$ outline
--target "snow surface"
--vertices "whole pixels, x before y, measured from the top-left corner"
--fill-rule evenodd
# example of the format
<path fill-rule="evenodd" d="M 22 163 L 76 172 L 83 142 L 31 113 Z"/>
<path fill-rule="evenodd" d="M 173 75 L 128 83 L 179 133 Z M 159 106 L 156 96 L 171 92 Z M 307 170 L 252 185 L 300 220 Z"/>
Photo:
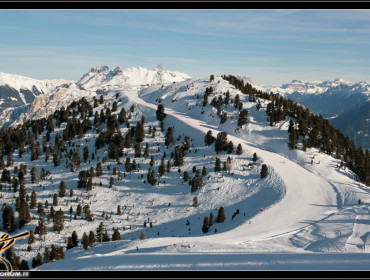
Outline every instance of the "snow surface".
<path fill-rule="evenodd" d="M 66 83 L 70 83 L 73 81 L 69 81 L 62 79 L 40 80 L 13 74 L 9 74 L 1 72 L 0 73 L 0 85 L 7 85 L 17 90 L 18 91 L 20 91 L 20 89 L 26 89 L 30 91 L 32 91 L 34 86 L 42 93 L 50 92 L 52 90 L 56 88 L 56 87 Z"/>
<path fill-rule="evenodd" d="M 275 86 L 255 85 L 253 83 L 253 86 L 262 91 L 277 93 L 289 96 L 294 93 L 296 94 L 298 93 L 302 95 L 320 95 L 329 92 L 333 94 L 344 94 L 350 96 L 354 94 L 359 95 L 370 96 L 370 84 L 366 82 L 361 82 L 353 84 L 341 78 L 338 78 L 332 81 L 308 81 L 294 80 L 290 83 L 279 86 L 273 85 Z"/>
<path fill-rule="evenodd" d="M 107 228 L 127 226 L 123 233 L 125 240 L 105 243 L 96 243 L 94 247 L 86 251 L 80 246 L 67 251 L 65 259 L 40 266 L 36 270 L 266 270 L 368 270 L 370 266 L 369 244 L 370 221 L 369 189 L 356 181 L 352 172 L 335 168 L 340 161 L 313 149 L 292 151 L 287 148 L 287 121 L 273 127 L 267 126 L 265 110 L 257 111 L 254 103 L 247 102 L 247 97 L 241 95 L 244 107 L 250 109 L 250 123 L 239 132 L 235 131 L 236 117 L 231 105 L 228 112 L 229 120 L 221 126 L 210 104 L 204 109 L 200 104 L 206 87 L 213 86 L 216 93 L 221 94 L 229 90 L 232 98 L 239 92 L 227 82 L 218 77 L 212 83 L 203 79 L 188 79 L 168 85 L 163 88 L 159 85 L 149 86 L 135 86 L 111 89 L 104 98 L 113 102 L 116 92 L 122 100 L 118 107 L 125 106 L 127 113 L 132 103 L 137 107 L 132 120 L 140 120 L 142 114 L 146 116 L 146 126 L 156 124 L 155 113 L 159 98 L 165 106 L 165 126 L 175 126 L 175 136 L 191 135 L 193 147 L 181 169 L 191 171 L 193 166 L 206 166 L 210 177 L 198 192 L 190 194 L 190 187 L 187 183 L 179 184 L 182 175 L 172 167 L 172 172 L 161 177 L 159 185 L 151 186 L 137 179 L 140 173 L 144 175 L 149 158 L 139 163 L 143 166 L 142 171 L 127 176 L 112 189 L 107 188 L 108 173 L 102 179 L 103 187 L 95 186 L 89 201 L 81 191 L 82 200 L 87 204 L 91 201 L 96 221 L 92 223 L 80 219 L 69 222 L 65 233 L 68 237 L 73 230 L 78 230 L 80 239 L 83 232 L 96 229 L 100 221 L 105 221 L 100 216 L 102 211 L 115 213 L 117 205 L 128 206 L 121 218 L 115 215 Z M 232 155 L 232 174 L 213 172 L 214 162 L 214 147 L 204 147 L 204 134 L 212 129 L 214 137 L 220 131 L 228 131 L 228 138 L 235 146 L 239 143 L 243 145 L 243 154 L 239 156 Z M 48 167 L 52 172 L 53 184 L 47 183 L 38 195 L 46 198 L 56 191 L 60 180 L 66 180 L 68 189 L 76 182 L 76 178 L 56 168 Z M 203 235 L 201 228 L 204 217 L 212 212 L 216 217 L 219 206 L 225 207 L 226 222 L 212 226 L 209 233 Z M 146 137 L 153 151 L 158 144 L 162 150 L 155 158 L 159 160 L 163 152 L 163 133 L 159 132 L 155 138 Z M 48 236 L 47 244 L 62 244 L 59 235 L 51 231 Z M 262 162 L 268 165 L 270 175 L 263 179 L 258 178 Z M 87 135 L 79 142 L 93 150 L 93 141 L 88 140 L 95 135 Z M 256 151 L 259 159 L 253 170 L 247 167 Z M 152 229 L 141 225 L 148 218 L 155 223 Z M 198 207 L 191 207 L 193 196 L 197 196 L 200 203 Z M 146 231 L 147 239 L 138 240 L 141 231 Z M 137 230 L 127 230 L 129 224 L 137 224 Z M 238 208 L 241 212 L 232 219 L 232 215 Z M 223 163 L 228 154 L 219 155 Z M 66 212 L 69 207 L 62 205 Z"/>

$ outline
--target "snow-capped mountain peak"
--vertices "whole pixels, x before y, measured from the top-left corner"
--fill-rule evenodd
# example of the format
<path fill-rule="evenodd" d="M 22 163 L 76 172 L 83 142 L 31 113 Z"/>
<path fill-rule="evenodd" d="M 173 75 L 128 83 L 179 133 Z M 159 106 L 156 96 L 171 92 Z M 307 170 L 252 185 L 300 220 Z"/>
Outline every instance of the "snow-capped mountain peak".
<path fill-rule="evenodd" d="M 174 82 L 179 82 L 191 78 L 191 77 L 183 73 L 172 71 L 163 71 L 162 73 L 157 69 L 151 70 L 141 67 L 133 67 L 127 68 L 117 67 L 112 69 L 107 66 L 95 66 L 81 78 L 77 84 L 85 88 L 93 88 L 121 86 L 140 86 L 145 85 L 166 84 L 170 84 Z"/>
<path fill-rule="evenodd" d="M 33 91 L 35 87 L 36 89 L 42 93 L 48 92 L 49 91 L 64 83 L 69 83 L 72 81 L 62 80 L 64 79 L 46 80 L 39 80 L 23 76 L 13 74 L 9 74 L 1 72 L 0 73 L 0 86 L 4 86 L 6 85 L 18 91 L 22 89 L 26 90 Z"/>

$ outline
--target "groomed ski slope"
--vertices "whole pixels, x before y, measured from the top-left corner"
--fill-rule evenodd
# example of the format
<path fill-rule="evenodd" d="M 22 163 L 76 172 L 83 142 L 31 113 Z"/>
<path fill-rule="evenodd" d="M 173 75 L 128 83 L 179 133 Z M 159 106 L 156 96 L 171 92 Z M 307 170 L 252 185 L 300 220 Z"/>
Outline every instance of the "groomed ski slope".
<path fill-rule="evenodd" d="M 326 205 L 332 205 L 336 208 L 337 203 L 336 198 L 336 193 L 330 183 L 321 177 L 306 170 L 299 165 L 280 155 L 256 147 L 247 141 L 228 134 L 228 140 L 233 142 L 235 145 L 242 144 L 244 150 L 252 150 L 258 154 L 264 162 L 278 174 L 284 182 L 286 189 L 286 193 L 282 200 L 269 209 L 265 209 L 261 214 L 254 217 L 252 223 L 242 225 L 231 233 L 222 233 L 217 235 L 202 237 L 202 240 L 224 243 L 238 243 L 250 240 L 256 241 L 294 232 L 309 224 L 302 224 L 302 221 L 306 221 L 319 220 L 327 216 L 330 209 Z M 213 136 L 222 131 L 204 125 L 200 121 L 168 108 L 165 109 L 166 114 L 176 118 L 187 125 L 205 133 L 212 129 Z M 149 103 L 140 98 L 136 95 L 132 94 L 129 99 L 135 103 L 157 110 L 157 105 Z"/>
<path fill-rule="evenodd" d="M 364 201 L 368 198 L 368 191 L 347 176 L 336 171 L 328 157 L 324 155 L 315 155 L 322 162 L 318 167 L 305 165 L 301 155 L 291 158 L 265 149 L 257 143 L 228 134 L 228 140 L 233 142 L 234 146 L 240 143 L 249 154 L 256 152 L 259 157 L 259 169 L 262 161 L 267 164 L 271 175 L 281 182 L 281 199 L 270 204 L 260 205 L 264 210 L 235 228 L 215 234 L 187 237 L 174 237 L 152 238 L 144 240 L 111 242 L 107 244 L 100 243 L 87 251 L 80 249 L 67 254 L 66 259 L 41 266 L 36 270 L 122 270 L 127 269 L 132 270 L 242 270 L 246 269 L 265 270 L 285 270 L 300 269 L 323 270 L 367 270 L 370 266 L 370 255 L 361 253 L 369 252 L 369 248 L 366 244 L 370 243 L 367 239 L 370 231 L 368 204 L 354 205 L 359 197 Z M 194 114 L 188 114 L 165 107 L 166 118 L 173 118 L 204 134 L 212 130 L 214 137 L 220 130 L 194 117 Z M 145 110 L 149 109 L 156 110 L 158 103 L 147 102 L 138 90 L 128 90 L 124 93 L 129 97 L 129 101 Z"/>

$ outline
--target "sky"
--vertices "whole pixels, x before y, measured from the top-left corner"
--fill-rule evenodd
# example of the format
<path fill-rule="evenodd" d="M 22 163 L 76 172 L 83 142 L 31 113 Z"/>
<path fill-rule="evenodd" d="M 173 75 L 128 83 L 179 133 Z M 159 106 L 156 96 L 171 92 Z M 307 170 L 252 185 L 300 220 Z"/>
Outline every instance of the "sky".
<path fill-rule="evenodd" d="M 38 79 L 64 79 L 77 81 L 94 66 L 105 65 L 114 68 L 118 66 L 125 68 L 141 66 L 150 69 L 155 69 L 162 63 L 165 70 L 179 71 L 194 77 L 205 78 L 212 74 L 217 75 L 230 74 L 250 77 L 255 85 L 281 85 L 295 80 L 318 81 L 332 80 L 342 78 L 353 83 L 364 81 L 370 82 L 370 9 L 314 9 L 310 10 L 280 9 L 129 9 L 85 9 L 81 10 L 63 9 L 28 9 L 20 10 L 2 9 L 0 13 L 0 72 L 20 75 Z"/>

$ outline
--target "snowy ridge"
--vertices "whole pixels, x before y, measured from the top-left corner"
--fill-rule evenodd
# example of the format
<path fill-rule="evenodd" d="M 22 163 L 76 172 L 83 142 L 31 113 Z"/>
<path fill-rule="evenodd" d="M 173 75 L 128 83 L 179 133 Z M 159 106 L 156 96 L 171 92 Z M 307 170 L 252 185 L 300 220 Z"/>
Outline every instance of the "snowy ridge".
<path fill-rule="evenodd" d="M 370 263 L 369 248 L 370 190 L 358 181 L 350 170 L 338 169 L 339 160 L 313 149 L 289 150 L 287 146 L 288 136 L 288 119 L 273 127 L 266 125 L 266 107 L 269 101 L 262 100 L 262 110 L 257 110 L 255 104 L 219 76 L 212 82 L 203 79 L 187 78 L 185 74 L 168 73 L 167 83 L 163 88 L 152 71 L 141 68 L 111 70 L 107 67 L 95 67 L 77 83 L 63 87 L 34 101 L 23 113 L 25 119 L 47 114 L 84 96 L 90 102 L 101 94 L 105 101 L 93 110 L 98 113 L 116 100 L 119 108 L 111 114 L 118 114 L 122 108 L 131 113 L 130 127 L 135 126 L 145 116 L 145 139 L 156 162 L 155 171 L 164 152 L 169 160 L 174 147 L 182 144 L 185 136 L 191 137 L 191 147 L 179 172 L 178 167 L 172 166 L 169 172 L 158 178 L 158 184 L 152 185 L 144 182 L 151 158 L 135 157 L 141 169 L 126 173 L 122 180 L 117 180 L 111 169 L 116 168 L 123 173 L 124 166 L 109 158 L 103 165 L 104 174 L 95 180 L 89 198 L 85 189 L 76 188 L 78 172 L 96 166 L 100 159 L 107 156 L 107 147 L 99 148 L 95 158 L 81 163 L 77 172 L 70 172 L 66 157 L 57 168 L 42 155 L 39 159 L 31 162 L 29 152 L 19 159 L 16 151 L 13 156 L 17 166 L 22 163 L 48 170 L 52 173 L 46 180 L 32 184 L 27 176 L 27 190 L 37 190 L 37 199 L 43 204 L 58 192 L 60 181 L 65 181 L 67 188 L 75 191 L 74 197 L 60 198 L 55 210 L 62 209 L 66 214 L 65 227 L 60 235 L 52 229 L 52 222 L 48 224 L 49 232 L 44 243 L 37 238 L 31 252 L 27 251 L 27 239 L 17 242 L 17 254 L 30 261 L 35 256 L 40 246 L 65 246 L 65 241 L 75 229 L 78 233 L 79 245 L 66 251 L 65 259 L 41 265 L 36 270 L 203 270 L 288 269 L 328 270 L 368 269 Z M 222 125 L 217 115 L 217 109 L 210 105 L 202 106 L 203 94 L 208 87 L 213 87 L 214 97 L 223 96 L 228 91 L 232 100 L 239 94 L 243 107 L 249 111 L 249 123 L 241 129 L 236 129 L 238 112 L 231 103 L 222 107 L 229 117 Z M 110 238 L 115 226 L 126 240 L 98 243 L 88 250 L 82 249 L 81 240 L 83 232 L 96 231 L 100 222 L 104 222 Z M 241 155 L 222 153 L 215 155 L 214 145 L 204 146 L 204 136 L 210 129 L 215 137 L 219 131 L 226 131 L 234 146 L 241 144 L 244 149 Z M 159 103 L 163 104 L 167 115 L 164 121 L 165 128 L 174 127 L 175 144 L 171 147 L 164 146 L 165 131 L 158 130 L 154 136 L 148 134 L 149 127 L 159 127 L 155 111 Z M 203 186 L 195 192 L 190 192 L 190 185 L 182 180 L 183 172 L 188 171 L 193 178 L 193 166 L 201 169 L 203 165 L 208 169 Z M 89 130 L 81 139 L 74 138 L 71 145 L 66 143 L 68 150 L 87 147 L 91 153 L 95 150 L 96 130 Z M 225 208 L 226 222 L 213 224 L 208 233 L 201 232 L 203 218 L 212 212 L 216 216 L 220 206 Z M 79 203 L 90 206 L 95 219 L 91 221 L 78 217 L 69 216 L 70 206 L 74 211 Z M 228 156 L 232 156 L 231 173 L 214 171 L 216 155 L 223 163 Z M 14 191 L 4 191 L 0 202 L 12 204 Z M 261 180 L 260 171 L 263 163 L 269 167 L 269 175 Z M 125 156 L 121 158 L 121 164 L 127 156 L 134 157 L 134 148 L 125 148 Z M 67 124 L 63 123 L 60 128 L 56 127 L 50 138 L 54 140 L 56 133 L 61 134 Z M 34 230 L 38 221 L 32 221 L 21 230 Z M 124 136 L 131 128 L 123 125 L 118 128 Z M 253 152 L 258 154 L 258 161 L 251 166 Z M 195 195 L 199 201 L 199 207 L 191 206 Z M 114 187 L 108 188 L 110 176 L 114 177 Z M 138 240 L 141 232 L 146 232 L 146 240 Z M 122 209 L 122 215 L 115 214 L 118 204 Z M 153 222 L 153 228 L 143 224 L 149 220 Z M 95 90 L 102 88 L 107 90 L 97 95 Z M 32 215 L 37 216 L 37 209 L 32 209 Z M 112 214 L 105 218 L 101 213 Z M 38 137 L 43 139 L 45 131 Z"/>
<path fill-rule="evenodd" d="M 22 89 L 27 89 L 25 90 L 33 91 L 33 88 L 36 87 L 38 91 L 42 93 L 46 93 L 51 91 L 55 89 L 56 87 L 66 83 L 70 83 L 72 81 L 62 80 L 64 79 L 41 80 L 33 79 L 28 77 L 0 72 L 0 85 L 7 85 L 12 88 L 18 91 Z"/>
<path fill-rule="evenodd" d="M 116 67 L 115 69 L 111 69 L 106 66 L 95 66 L 87 73 L 82 77 L 78 83 L 81 86 L 85 88 L 97 88 L 105 86 L 114 88 L 115 87 L 127 87 L 134 86 L 153 85 L 161 83 L 159 71 L 157 70 L 149 70 L 145 68 L 141 67 L 134 67 L 128 68 Z M 170 84 L 170 83 L 183 81 L 191 77 L 183 73 L 172 71 L 163 71 L 163 75 L 162 80 L 163 84 Z"/>
<path fill-rule="evenodd" d="M 2 79 L 15 86 L 15 88 L 31 88 L 36 85 L 44 85 L 39 88 L 45 94 L 36 97 L 32 103 L 21 108 L 13 109 L 7 109 L 0 113 L 0 126 L 13 126 L 21 124 L 30 119 L 37 119 L 46 117 L 63 106 L 65 107 L 73 101 L 89 95 L 94 96 L 96 89 L 112 89 L 117 87 L 121 88 L 123 87 L 128 88 L 138 86 L 145 86 L 155 84 L 160 84 L 159 74 L 157 70 L 150 70 L 141 67 L 135 68 L 125 68 L 117 67 L 113 70 L 106 66 L 94 66 L 88 73 L 84 74 L 78 83 L 66 83 L 66 80 L 62 80 L 39 81 L 21 76 L 4 74 Z M 163 71 L 163 75 L 162 80 L 163 84 L 171 84 L 175 82 L 183 81 L 191 77 L 186 74 L 174 71 Z"/>
<path fill-rule="evenodd" d="M 331 94 L 342 94 L 346 93 L 347 95 L 356 94 L 361 94 L 365 96 L 370 96 L 370 84 L 366 82 L 361 82 L 353 84 L 340 78 L 338 78 L 332 81 L 308 81 L 294 80 L 290 83 L 279 86 L 263 86 L 253 85 L 257 88 L 264 91 L 282 94 L 286 95 L 290 95 L 294 93 L 298 93 L 302 95 L 319 95 L 323 94 L 327 92 L 331 92 Z"/>
<path fill-rule="evenodd" d="M 354 180 L 350 172 L 339 171 L 334 167 L 340 162 L 313 149 L 303 152 L 299 150 L 291 151 L 286 147 L 287 123 L 283 123 L 277 127 L 265 127 L 265 111 L 256 111 L 254 103 L 243 101 L 244 108 L 250 109 L 250 122 L 239 134 L 234 131 L 235 120 L 229 120 L 222 125 L 213 117 L 209 106 L 202 115 L 196 96 L 202 94 L 210 84 L 219 95 L 229 89 L 232 98 L 239 92 L 219 77 L 214 83 L 195 79 L 170 85 L 162 89 L 158 86 L 138 89 L 110 91 L 112 96 L 117 93 L 129 100 L 126 106 L 136 105 L 138 110 L 137 119 L 142 115 L 154 117 L 159 98 L 165 106 L 167 117 L 165 122 L 179 133 L 189 134 L 198 139 L 194 144 L 201 144 L 206 131 L 212 130 L 214 136 L 220 131 L 227 131 L 234 144 L 242 143 L 245 156 L 234 160 L 233 169 L 237 177 L 222 176 L 218 182 L 220 194 L 216 192 L 215 181 L 203 187 L 201 191 L 186 198 L 189 204 L 193 195 L 197 195 L 202 204 L 196 209 L 187 204 L 178 194 L 184 186 L 171 186 L 163 196 L 160 204 L 170 200 L 171 204 L 185 206 L 181 211 L 169 206 L 156 220 L 163 221 L 163 226 L 156 225 L 154 230 L 147 229 L 147 240 L 126 240 L 97 245 L 86 251 L 79 247 L 68 252 L 65 260 L 40 266 L 38 270 L 62 269 L 83 270 L 123 270 L 127 269 L 148 270 L 164 269 L 187 270 L 209 269 L 213 270 L 236 269 L 334 269 L 341 270 L 366 268 L 370 263 L 368 254 L 355 255 L 342 253 L 369 253 L 368 223 L 370 194 L 368 189 Z M 218 233 L 201 234 L 202 217 L 223 204 L 229 221 L 223 225 L 217 225 Z M 267 163 L 271 171 L 268 179 L 260 183 L 254 176 L 261 165 L 257 163 L 257 170 L 246 172 L 243 168 L 254 151 L 260 156 L 259 161 Z M 141 203 L 140 213 L 150 211 L 146 203 L 155 198 L 156 204 L 159 197 L 150 192 L 141 195 L 132 190 L 127 181 L 126 185 L 132 193 L 132 202 Z M 106 206 L 112 198 L 114 206 L 119 201 L 113 193 L 104 192 Z M 204 155 L 200 151 L 200 157 L 187 162 L 182 170 L 189 169 Z M 238 206 L 243 214 L 231 220 L 230 216 Z M 186 235 L 185 219 L 190 219 L 191 232 Z M 205 158 L 212 156 L 212 150 L 205 152 Z M 359 198 L 363 201 L 363 205 L 356 205 Z M 309 164 L 311 157 L 315 158 L 314 164 Z M 321 254 L 304 254 L 308 252 L 321 252 Z M 200 219 L 196 219 L 195 213 L 199 213 Z M 155 234 L 160 231 L 160 238 Z M 217 175 L 210 171 L 213 177 Z M 169 182 L 171 177 L 165 177 Z"/>

